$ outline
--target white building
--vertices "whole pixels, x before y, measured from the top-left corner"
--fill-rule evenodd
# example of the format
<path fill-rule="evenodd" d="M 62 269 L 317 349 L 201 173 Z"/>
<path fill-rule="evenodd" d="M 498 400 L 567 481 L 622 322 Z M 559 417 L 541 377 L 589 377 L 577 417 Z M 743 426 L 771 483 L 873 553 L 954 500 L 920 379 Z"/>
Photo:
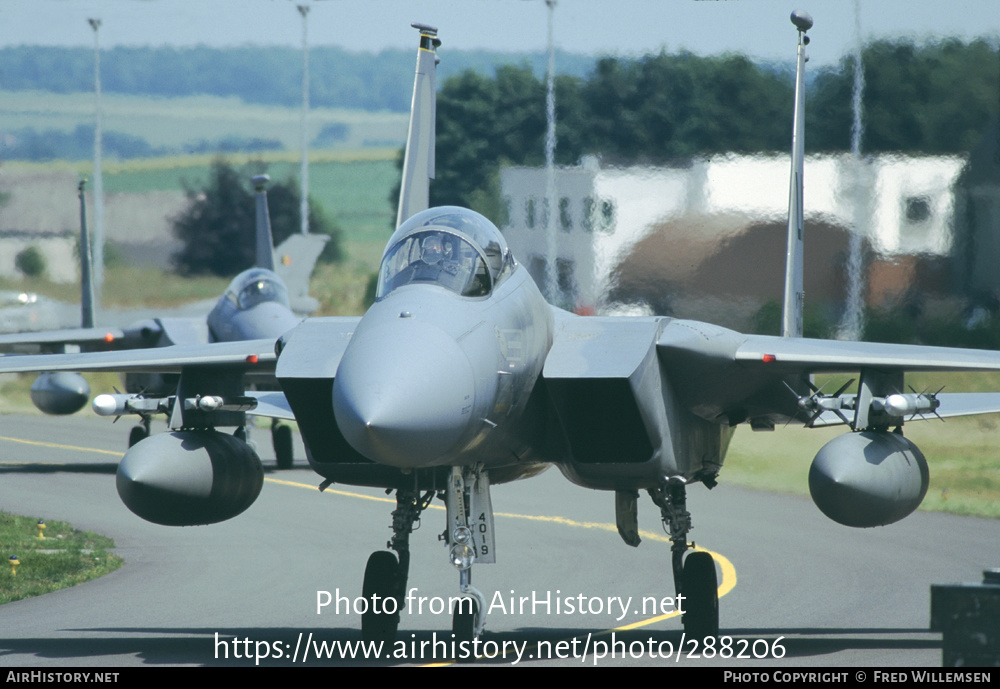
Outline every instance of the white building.
<path fill-rule="evenodd" d="M 597 306 L 608 290 L 611 273 L 637 243 L 663 224 L 686 216 L 715 217 L 726 221 L 692 224 L 693 231 L 712 234 L 738 231 L 750 221 L 771 221 L 787 219 L 790 163 L 788 156 L 721 156 L 695 160 L 685 167 L 602 168 L 594 157 L 585 159 L 580 167 L 559 167 L 555 174 L 557 206 L 556 261 L 562 302 L 585 308 Z M 920 254 L 945 255 L 951 249 L 955 183 L 965 159 L 953 156 L 923 157 L 884 156 L 865 159 L 859 166 L 850 155 L 807 157 L 805 164 L 804 204 L 806 216 L 862 232 L 877 251 L 888 256 Z M 508 209 L 508 221 L 503 230 L 514 255 L 526 265 L 541 286 L 550 259 L 547 235 L 546 171 L 538 168 L 511 167 L 501 171 L 502 193 Z M 690 238 L 712 241 L 712 236 Z"/>

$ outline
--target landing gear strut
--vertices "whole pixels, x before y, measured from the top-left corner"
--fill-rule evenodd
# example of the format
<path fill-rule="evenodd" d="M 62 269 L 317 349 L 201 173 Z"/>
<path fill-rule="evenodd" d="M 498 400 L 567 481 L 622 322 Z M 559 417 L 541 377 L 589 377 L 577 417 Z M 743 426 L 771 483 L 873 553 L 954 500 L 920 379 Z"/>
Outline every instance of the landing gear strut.
<path fill-rule="evenodd" d="M 486 608 L 485 596 L 471 584 L 471 568 L 474 563 L 486 564 L 495 562 L 494 520 L 490 495 L 488 474 L 479 468 L 453 467 L 445 498 L 447 513 L 447 526 L 445 538 L 449 548 L 449 561 L 460 573 L 459 591 L 469 597 L 456 601 L 453 616 L 453 632 L 457 641 L 471 642 L 481 634 L 486 624 L 480 612 Z"/>
<path fill-rule="evenodd" d="M 422 511 L 430 504 L 435 492 L 429 491 L 422 496 L 415 490 L 399 489 L 396 495 L 397 506 L 392 515 L 393 538 L 387 543 L 387 547 L 397 552 L 398 556 L 386 551 L 376 551 L 369 557 L 364 576 L 363 595 L 367 603 L 367 609 L 362 615 L 362 636 L 365 641 L 392 642 L 399 626 L 400 610 L 407 583 L 410 558 L 409 547 L 409 536 L 418 522 Z"/>
<path fill-rule="evenodd" d="M 670 535 L 673 573 L 676 595 L 684 596 L 682 608 L 685 612 L 682 619 L 685 631 L 689 636 L 699 639 L 718 636 L 719 628 L 718 605 L 718 583 L 714 561 L 709 553 L 703 551 L 687 552 L 695 545 L 687 542 L 687 533 L 692 527 L 690 514 L 686 509 L 686 485 L 680 482 L 670 482 L 665 486 L 649 490 L 650 496 L 660 509 L 663 521 Z"/>

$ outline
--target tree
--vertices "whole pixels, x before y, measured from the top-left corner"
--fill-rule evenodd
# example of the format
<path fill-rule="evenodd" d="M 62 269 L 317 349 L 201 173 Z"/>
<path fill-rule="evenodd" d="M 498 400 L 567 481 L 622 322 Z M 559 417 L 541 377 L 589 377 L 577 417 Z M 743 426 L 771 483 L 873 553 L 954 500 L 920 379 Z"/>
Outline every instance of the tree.
<path fill-rule="evenodd" d="M 24 275 L 30 277 L 38 277 L 44 275 L 46 268 L 46 262 L 44 257 L 40 250 L 34 246 L 29 246 L 15 256 L 15 266 Z"/>
<path fill-rule="evenodd" d="M 876 41 L 864 47 L 862 55 L 864 75 L 863 109 L 864 137 L 861 148 L 866 153 L 952 154 L 968 152 L 980 139 L 984 129 L 1000 109 L 996 45 L 983 40 L 964 43 L 954 38 L 937 43 L 915 44 L 911 41 Z M 851 91 L 854 78 L 854 57 L 843 58 L 837 69 L 826 69 L 817 76 L 807 102 L 806 147 L 815 151 L 849 150 L 851 130 Z"/>
<path fill-rule="evenodd" d="M 188 206 L 173 222 L 174 235 L 185 245 L 173 258 L 178 272 L 186 275 L 210 273 L 221 276 L 233 275 L 252 266 L 255 259 L 255 207 L 249 172 L 241 173 L 222 158 L 213 161 L 210 179 L 204 189 L 187 189 Z M 268 200 L 274 244 L 279 244 L 300 228 L 300 198 L 297 183 L 290 179 L 269 185 Z M 330 261 L 341 260 L 340 229 L 327 219 L 321 207 L 310 200 L 310 232 L 331 235 L 322 259 Z"/>
<path fill-rule="evenodd" d="M 469 70 L 447 80 L 442 87 L 437 100 L 437 176 L 431 187 L 431 205 L 465 205 L 490 215 L 496 204 L 494 188 L 501 164 L 542 164 L 546 129 L 545 100 L 545 84 L 533 75 L 529 67 L 504 66 L 497 69 L 493 79 Z M 557 163 L 576 164 L 581 153 L 575 133 L 581 130 L 582 115 L 580 108 L 578 78 L 559 76 L 556 83 L 557 125 Z"/>

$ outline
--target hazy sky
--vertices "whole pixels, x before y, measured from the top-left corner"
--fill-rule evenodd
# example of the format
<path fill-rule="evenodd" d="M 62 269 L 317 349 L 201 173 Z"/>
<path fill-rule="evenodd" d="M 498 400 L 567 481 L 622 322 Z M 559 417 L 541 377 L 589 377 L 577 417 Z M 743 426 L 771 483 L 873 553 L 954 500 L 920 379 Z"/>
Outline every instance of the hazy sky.
<path fill-rule="evenodd" d="M 310 45 L 333 44 L 353 50 L 379 50 L 386 47 L 412 48 L 415 39 L 409 23 L 416 21 L 438 26 L 444 49 L 539 50 L 545 47 L 547 10 L 542 0 L 259 0 L 1 0 L 0 5 L 0 45 L 25 44 L 93 46 L 93 33 L 85 19 L 101 18 L 101 46 L 128 44 L 206 45 L 219 46 L 253 43 L 299 46 L 301 39 L 301 20 L 295 4 L 312 5 L 309 20 Z M 627 54 L 684 48 L 702 55 L 730 51 L 770 60 L 794 60 L 795 33 L 788 16 L 797 5 L 783 0 L 559 0 L 555 16 L 555 40 L 558 47 L 569 52 Z M 934 36 L 992 37 L 1000 36 L 1000 4 L 995 0 L 860 0 L 862 30 L 866 36 L 905 36 L 921 39 Z M 815 21 L 809 53 L 814 66 L 835 62 L 854 45 L 854 2 L 850 0 L 804 0 L 797 6 L 811 14 Z"/>

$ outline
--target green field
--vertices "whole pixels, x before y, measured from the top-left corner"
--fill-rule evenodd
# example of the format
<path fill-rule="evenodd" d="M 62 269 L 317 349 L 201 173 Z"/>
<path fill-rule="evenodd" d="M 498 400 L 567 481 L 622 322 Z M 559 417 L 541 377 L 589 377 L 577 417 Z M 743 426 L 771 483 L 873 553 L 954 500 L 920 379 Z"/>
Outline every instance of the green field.
<path fill-rule="evenodd" d="M 351 152 L 325 151 L 311 152 L 309 175 L 310 197 L 341 227 L 346 242 L 377 243 L 380 251 L 392 230 L 395 214 L 389 200 L 390 191 L 400 178 L 396 163 L 397 149 L 382 148 Z M 104 175 L 105 193 L 141 193 L 153 191 L 179 191 L 202 188 L 210 175 L 211 156 L 174 156 L 169 158 L 125 162 L 109 166 Z M 298 179 L 300 170 L 297 154 L 269 154 L 254 156 L 239 155 L 229 157 L 235 164 L 245 166 L 248 177 L 264 168 L 274 181 Z"/>
<path fill-rule="evenodd" d="M 151 146 L 178 149 L 186 144 L 216 140 L 232 136 L 280 141 L 287 150 L 298 150 L 301 140 L 301 114 L 298 108 L 246 104 L 237 98 L 204 95 L 174 98 L 157 98 L 107 93 L 102 96 L 102 129 L 144 138 Z M 30 127 L 39 132 L 51 129 L 69 132 L 81 125 L 93 125 L 95 115 L 95 101 L 92 93 L 59 94 L 44 92 L 0 90 L 3 106 L 0 110 L 0 131 L 14 131 Z M 313 141 L 327 125 L 345 125 L 347 134 L 339 144 L 347 151 L 372 146 L 401 146 L 405 139 L 408 115 L 404 113 L 376 113 L 326 108 L 312 108 L 309 115 L 309 137 Z"/>

